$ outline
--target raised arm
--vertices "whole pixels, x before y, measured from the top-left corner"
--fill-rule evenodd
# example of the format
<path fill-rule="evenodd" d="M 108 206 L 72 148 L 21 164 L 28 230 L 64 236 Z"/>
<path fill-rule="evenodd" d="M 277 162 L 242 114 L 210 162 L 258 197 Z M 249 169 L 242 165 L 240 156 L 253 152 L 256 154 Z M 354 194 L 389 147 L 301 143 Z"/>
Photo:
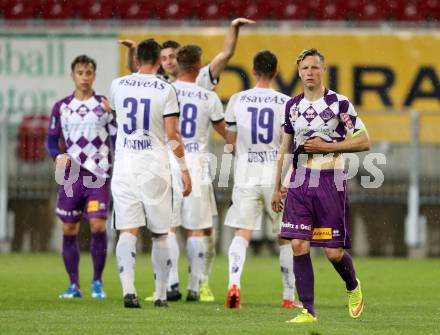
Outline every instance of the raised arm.
<path fill-rule="evenodd" d="M 245 18 L 238 18 L 231 21 L 230 28 L 225 40 L 223 50 L 214 57 L 210 64 L 210 72 L 213 79 L 218 79 L 220 75 L 234 54 L 237 42 L 240 27 L 244 25 L 250 24 L 254 24 L 256 22 Z"/>
<path fill-rule="evenodd" d="M 137 43 L 131 40 L 118 40 L 118 43 L 128 48 L 127 51 L 126 58 L 127 56 L 127 66 L 129 70 L 133 73 L 137 72 L 138 70 L 134 60 L 135 53 L 137 45 Z"/>
<path fill-rule="evenodd" d="M 190 194 L 192 188 L 190 175 L 187 167 L 185 161 L 184 153 L 184 149 L 180 133 L 178 129 L 178 116 L 171 115 L 169 116 L 165 116 L 165 128 L 168 140 L 168 143 L 178 163 L 182 173 L 182 181 L 183 189 L 182 193 L 184 197 Z"/>

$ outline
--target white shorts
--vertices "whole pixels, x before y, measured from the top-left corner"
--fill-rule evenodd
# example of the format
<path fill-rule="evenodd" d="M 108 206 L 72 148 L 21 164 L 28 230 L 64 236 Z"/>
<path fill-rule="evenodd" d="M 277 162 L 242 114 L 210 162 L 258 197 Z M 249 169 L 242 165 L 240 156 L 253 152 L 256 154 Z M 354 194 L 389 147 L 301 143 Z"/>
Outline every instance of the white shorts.
<path fill-rule="evenodd" d="M 190 172 L 192 183 L 192 191 L 189 196 L 183 197 L 182 193 L 181 176 L 180 170 L 176 169 L 172 169 L 173 201 L 172 227 L 177 227 L 182 225 L 185 229 L 193 230 L 197 230 L 209 228 L 213 227 L 213 216 L 218 215 L 215 197 L 212 183 L 205 171 L 190 166 Z"/>
<path fill-rule="evenodd" d="M 111 185 L 114 207 L 113 228 L 119 230 L 135 228 L 141 227 L 147 224 L 152 233 L 159 234 L 163 234 L 168 232 L 171 225 L 172 199 L 170 170 L 145 168 L 141 173 L 136 173 L 124 174 L 117 170 L 116 165 L 112 179 Z"/>
<path fill-rule="evenodd" d="M 260 186 L 247 187 L 242 187 L 234 186 L 232 194 L 232 204 L 228 210 L 225 220 L 225 225 L 236 228 L 252 230 L 260 230 L 264 219 L 268 220 L 272 225 L 274 233 L 278 234 L 280 231 L 282 217 L 282 213 L 277 213 L 272 210 L 271 201 L 272 200 L 273 186 Z"/>

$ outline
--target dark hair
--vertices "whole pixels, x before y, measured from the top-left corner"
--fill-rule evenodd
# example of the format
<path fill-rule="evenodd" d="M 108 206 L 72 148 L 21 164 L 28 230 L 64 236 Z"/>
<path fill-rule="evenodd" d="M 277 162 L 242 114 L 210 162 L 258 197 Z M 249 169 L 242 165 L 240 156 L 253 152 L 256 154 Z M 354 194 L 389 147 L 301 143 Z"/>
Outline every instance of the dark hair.
<path fill-rule="evenodd" d="M 96 72 L 97 67 L 96 62 L 95 60 L 86 55 L 80 55 L 76 57 L 71 64 L 71 71 L 73 72 L 77 64 L 92 64 L 93 70 Z"/>
<path fill-rule="evenodd" d="M 153 39 L 146 39 L 139 43 L 137 47 L 137 51 L 136 55 L 139 60 L 140 64 L 156 64 L 160 56 L 160 52 L 162 48 L 160 44 L 158 43 Z"/>
<path fill-rule="evenodd" d="M 299 56 L 298 57 L 296 61 L 297 66 L 299 66 L 300 62 L 302 62 L 306 57 L 311 56 L 318 56 L 322 64 L 323 64 L 325 63 L 325 59 L 323 55 L 315 48 L 310 48 L 312 49 L 303 50 Z"/>
<path fill-rule="evenodd" d="M 256 74 L 259 76 L 271 79 L 275 75 L 277 68 L 277 57 L 273 53 L 268 50 L 259 51 L 255 56 L 253 60 L 253 68 Z"/>
<path fill-rule="evenodd" d="M 169 40 L 167 41 L 162 44 L 162 48 L 164 49 L 169 48 L 176 49 L 180 47 L 180 44 L 177 42 L 173 40 Z"/>
<path fill-rule="evenodd" d="M 184 72 L 188 72 L 194 69 L 194 68 L 201 60 L 202 49 L 196 45 L 185 45 L 177 49 L 177 61 L 180 71 Z"/>

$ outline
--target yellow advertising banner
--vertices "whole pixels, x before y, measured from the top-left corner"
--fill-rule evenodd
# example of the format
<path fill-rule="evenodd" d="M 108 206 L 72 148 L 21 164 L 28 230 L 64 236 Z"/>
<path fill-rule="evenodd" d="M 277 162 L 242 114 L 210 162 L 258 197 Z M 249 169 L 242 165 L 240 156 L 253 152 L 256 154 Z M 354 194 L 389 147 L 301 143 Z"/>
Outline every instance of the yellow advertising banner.
<path fill-rule="evenodd" d="M 300 92 L 301 86 L 297 73 L 296 59 L 300 52 L 307 48 L 316 47 L 325 55 L 327 67 L 325 85 L 348 97 L 359 111 L 366 110 L 382 111 L 385 115 L 389 111 L 398 110 L 438 111 L 440 104 L 440 62 L 438 56 L 440 52 L 440 33 L 404 32 L 382 33 L 364 30 L 340 31 L 332 30 L 328 32 L 322 31 L 305 30 L 286 32 L 265 31 L 253 30 L 247 27 L 241 30 L 235 54 L 222 76 L 216 91 L 225 103 L 233 93 L 252 87 L 255 83 L 252 73 L 252 59 L 257 52 L 264 49 L 269 49 L 277 55 L 279 62 L 279 72 L 275 80 L 274 88 L 292 96 Z M 172 39 L 182 44 L 199 44 L 203 50 L 203 63 L 209 63 L 222 48 L 227 30 L 226 28 L 199 28 L 186 31 L 168 30 L 147 32 L 123 33 L 119 35 L 120 39 L 131 39 L 137 41 L 152 37 L 161 42 Z M 408 142 L 410 128 L 403 133 L 399 132 L 391 136 L 394 140 L 398 139 L 402 142 Z M 121 47 L 121 74 L 127 73 L 125 47 Z M 405 115 L 399 122 L 408 124 Z M 387 125 L 393 120 L 385 116 Z M 379 120 L 373 119 L 374 123 L 379 124 Z M 367 127 L 370 120 L 366 120 Z"/>

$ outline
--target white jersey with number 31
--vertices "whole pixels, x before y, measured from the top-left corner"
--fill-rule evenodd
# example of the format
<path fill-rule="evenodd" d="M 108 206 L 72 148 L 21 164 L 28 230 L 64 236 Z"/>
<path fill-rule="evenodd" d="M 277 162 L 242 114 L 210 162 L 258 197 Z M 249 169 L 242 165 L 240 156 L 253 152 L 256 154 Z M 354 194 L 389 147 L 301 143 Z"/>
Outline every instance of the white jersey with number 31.
<path fill-rule="evenodd" d="M 118 78 L 113 81 L 111 87 L 110 105 L 112 109 L 116 111 L 116 118 L 118 126 L 116 148 L 115 152 L 116 158 L 120 155 L 127 154 L 134 155 L 138 154 L 144 157 L 153 155 L 158 158 L 163 157 L 167 159 L 166 135 L 164 117 L 173 115 L 178 116 L 179 111 L 176 93 L 172 85 L 166 82 L 152 74 L 144 74 L 136 73 L 131 75 Z"/>

